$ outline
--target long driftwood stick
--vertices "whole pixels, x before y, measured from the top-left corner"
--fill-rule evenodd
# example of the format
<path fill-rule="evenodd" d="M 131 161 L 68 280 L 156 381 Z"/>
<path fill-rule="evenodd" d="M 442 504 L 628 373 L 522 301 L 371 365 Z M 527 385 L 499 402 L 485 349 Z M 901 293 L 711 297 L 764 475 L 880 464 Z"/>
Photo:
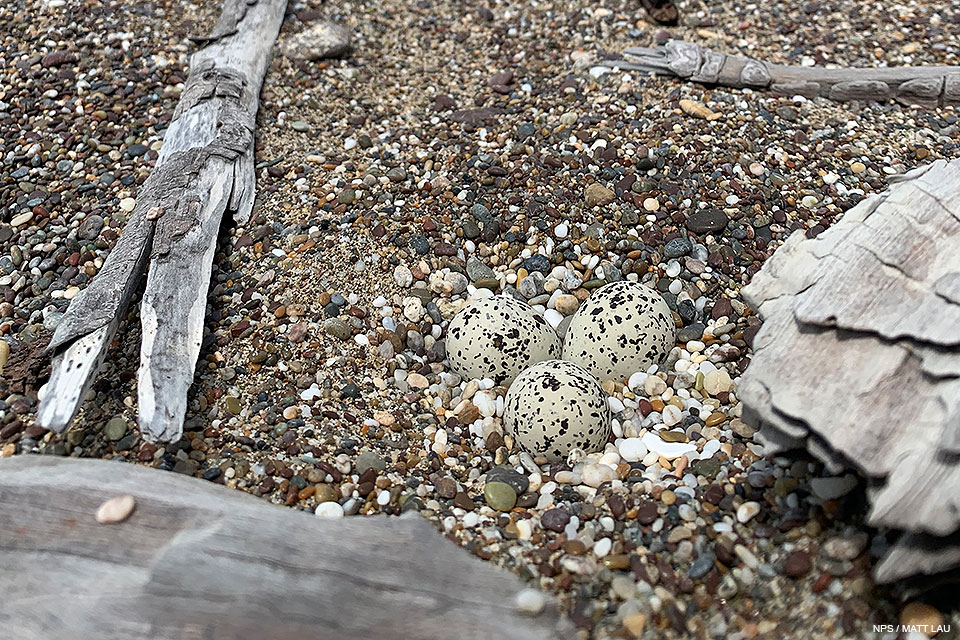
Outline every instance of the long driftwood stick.
<path fill-rule="evenodd" d="M 742 293 L 765 320 L 754 341 L 755 355 L 739 386 L 745 420 L 761 425 L 759 435 L 771 451 L 804 446 L 835 470 L 852 466 L 869 479 L 870 524 L 907 532 L 876 570 L 878 580 L 891 581 L 913 574 L 938 573 L 960 568 L 960 390 L 960 195 L 960 160 L 936 162 L 909 172 L 883 193 L 862 201 L 832 227 L 811 240 L 798 231 L 781 246 Z"/>
<path fill-rule="evenodd" d="M 31 456 L 22 456 L 0 462 L 0 557 L 0 613 L 4 637 L 21 640 L 132 639 L 330 640 L 344 638 L 499 638 L 525 640 L 572 637 L 572 626 L 558 615 L 548 595 L 544 612 L 536 618 L 524 617 L 515 610 L 515 596 L 524 586 L 516 577 L 474 557 L 446 541 L 429 523 L 416 516 L 327 519 L 273 505 L 248 495 L 193 478 L 118 462 Z M 129 518 L 116 524 L 99 524 L 94 515 L 103 501 L 125 495 L 135 496 L 135 509 Z"/>
<path fill-rule="evenodd" d="M 238 222 L 246 222 L 252 210 L 255 181 L 253 151 L 255 119 L 261 86 L 271 50 L 283 18 L 286 0 L 225 0 L 221 16 L 210 36 L 196 39 L 207 44 L 192 56 L 190 74 L 168 130 L 156 166 L 138 196 L 136 208 L 99 275 L 71 303 L 50 344 L 53 361 L 52 374 L 41 403 L 37 421 L 56 432 L 63 431 L 75 415 L 91 385 L 149 260 L 150 268 L 141 309 L 143 332 L 139 378 L 140 429 L 149 440 L 170 441 L 179 437 L 186 408 L 186 394 L 192 380 L 201 342 L 204 308 L 218 229 L 224 212 L 231 211 Z"/>
<path fill-rule="evenodd" d="M 624 51 L 625 59 L 605 60 L 599 64 L 612 68 L 626 69 L 677 77 L 694 82 L 738 88 L 767 89 L 784 95 L 802 95 L 809 98 L 824 97 L 839 101 L 856 100 L 885 100 L 891 98 L 906 104 L 931 108 L 960 105 L 960 67 L 945 66 L 833 69 L 776 65 L 749 57 L 729 55 L 704 48 L 695 43 L 671 39 L 660 48 L 629 48 Z"/>

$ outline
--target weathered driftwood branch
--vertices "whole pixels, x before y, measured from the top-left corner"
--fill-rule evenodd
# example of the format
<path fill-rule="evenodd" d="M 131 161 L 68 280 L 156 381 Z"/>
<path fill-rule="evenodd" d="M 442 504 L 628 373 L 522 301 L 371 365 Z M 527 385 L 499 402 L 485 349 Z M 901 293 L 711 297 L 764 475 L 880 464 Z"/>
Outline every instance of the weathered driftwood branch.
<path fill-rule="evenodd" d="M 24 455 L 0 463 L 0 591 L 4 638 L 47 640 L 85 638 L 181 640 L 187 638 L 310 640 L 344 638 L 507 638 L 525 640 L 571 637 L 570 627 L 546 595 L 547 609 L 536 619 L 517 615 L 514 598 L 523 586 L 518 579 L 452 545 L 420 517 L 353 517 L 334 520 L 272 505 L 248 495 L 196 479 L 124 463 Z M 103 501 L 128 494 L 137 500 L 132 516 L 118 524 L 99 524 L 94 516 Z"/>
<path fill-rule="evenodd" d="M 239 222 L 247 221 L 252 209 L 255 182 L 253 152 L 255 120 L 259 91 L 284 13 L 286 0 L 226 0 L 218 23 L 209 37 L 197 39 L 207 44 L 192 56 L 190 74 L 164 141 L 155 169 L 138 194 L 137 204 L 122 235 L 95 280 L 73 300 L 48 347 L 53 355 L 52 374 L 41 403 L 37 421 L 56 432 L 64 430 L 76 413 L 90 387 L 149 260 L 150 268 L 141 309 L 143 332 L 139 378 L 140 428 L 149 440 L 170 441 L 180 436 L 186 405 L 186 396 L 199 354 L 206 298 L 217 234 L 224 211 L 230 210 Z"/>
<path fill-rule="evenodd" d="M 908 532 L 875 571 L 879 580 L 889 581 L 916 573 L 940 573 L 960 566 L 960 450 L 960 238 L 960 160 L 949 163 L 942 161 L 911 171 L 882 194 L 871 197 L 846 213 L 838 223 L 812 240 L 797 231 L 775 253 L 742 294 L 765 320 L 754 341 L 755 355 L 739 386 L 746 419 L 762 425 L 760 436 L 772 450 L 805 446 L 835 470 L 851 465 L 869 479 L 868 495 L 872 504 L 868 519 L 871 524 Z M 941 554 L 931 553 L 939 544 Z"/>
<path fill-rule="evenodd" d="M 695 43 L 672 40 L 658 48 L 629 48 L 624 51 L 625 59 L 605 60 L 599 64 L 607 67 L 625 69 L 676 77 L 695 82 L 739 88 L 767 89 L 784 95 L 802 95 L 809 98 L 824 97 L 839 101 L 854 100 L 885 100 L 891 98 L 906 104 L 930 108 L 960 105 L 960 67 L 944 66 L 834 69 L 777 65 L 748 57 L 730 55 L 706 49 Z"/>

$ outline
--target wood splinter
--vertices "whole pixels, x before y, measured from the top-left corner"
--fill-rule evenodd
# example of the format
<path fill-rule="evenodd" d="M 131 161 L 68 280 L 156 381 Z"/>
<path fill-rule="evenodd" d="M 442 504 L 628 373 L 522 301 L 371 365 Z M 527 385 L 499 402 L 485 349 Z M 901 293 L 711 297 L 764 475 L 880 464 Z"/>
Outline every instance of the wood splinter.
<path fill-rule="evenodd" d="M 194 39 L 206 45 L 191 57 L 190 72 L 162 146 L 156 166 L 139 193 L 135 209 L 99 274 L 70 304 L 48 347 L 53 359 L 51 377 L 43 393 L 38 413 L 38 423 L 56 432 L 63 432 L 73 419 L 94 380 L 149 261 L 150 265 L 141 307 L 142 339 L 138 385 L 140 429 L 147 440 L 165 442 L 176 440 L 182 432 L 188 392 L 200 351 L 205 307 L 218 231 L 224 213 L 230 211 L 237 223 L 249 220 L 254 200 L 254 129 L 260 91 L 272 47 L 283 20 L 287 0 L 225 0 L 218 23 L 209 37 Z"/>
<path fill-rule="evenodd" d="M 802 95 L 808 98 L 823 97 L 838 101 L 894 99 L 904 104 L 932 108 L 960 105 L 960 67 L 952 66 L 865 68 L 830 68 L 776 65 L 749 57 L 730 55 L 706 49 L 695 43 L 679 40 L 671 40 L 659 48 L 629 48 L 623 51 L 623 59 L 610 59 L 599 62 L 600 66 L 673 76 L 698 83 L 730 87 L 769 90 L 782 95 Z"/>

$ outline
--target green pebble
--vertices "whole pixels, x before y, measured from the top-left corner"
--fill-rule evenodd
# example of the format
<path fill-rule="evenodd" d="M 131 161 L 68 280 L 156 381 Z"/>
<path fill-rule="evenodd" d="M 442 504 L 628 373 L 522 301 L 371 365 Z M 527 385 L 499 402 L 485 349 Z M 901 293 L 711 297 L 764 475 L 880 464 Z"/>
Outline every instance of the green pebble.
<path fill-rule="evenodd" d="M 233 396 L 227 396 L 224 400 L 224 407 L 226 412 L 235 415 L 237 415 L 241 412 L 242 408 L 241 404 L 238 398 Z"/>
<path fill-rule="evenodd" d="M 107 438 L 112 441 L 120 440 L 125 434 L 127 430 L 127 423 L 122 417 L 116 416 L 108 421 L 105 426 L 104 431 Z"/>
<path fill-rule="evenodd" d="M 486 483 L 484 489 L 484 496 L 487 503 L 493 509 L 504 512 L 511 510 L 516 505 L 517 496 L 515 491 L 506 483 L 494 481 Z"/>
<path fill-rule="evenodd" d="M 488 289 L 496 292 L 499 288 L 499 281 L 495 278 L 485 278 L 478 280 L 474 283 L 475 287 Z"/>

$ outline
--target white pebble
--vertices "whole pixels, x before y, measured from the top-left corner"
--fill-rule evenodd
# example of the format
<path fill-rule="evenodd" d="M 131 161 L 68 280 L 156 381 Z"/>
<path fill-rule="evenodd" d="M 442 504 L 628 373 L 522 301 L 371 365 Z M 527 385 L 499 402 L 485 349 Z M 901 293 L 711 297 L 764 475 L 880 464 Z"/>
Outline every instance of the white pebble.
<path fill-rule="evenodd" d="M 627 438 L 618 443 L 618 450 L 622 459 L 627 462 L 636 462 L 641 460 L 648 453 L 648 449 L 640 438 Z"/>
<path fill-rule="evenodd" d="M 625 407 L 622 401 L 615 397 L 611 396 L 607 398 L 607 402 L 610 409 L 614 414 L 618 414 L 624 411 Z"/>
<path fill-rule="evenodd" d="M 522 614 L 532 616 L 537 616 L 543 611 L 546 605 L 546 600 L 542 592 L 530 588 L 526 588 L 517 593 L 515 600 L 516 610 Z"/>
<path fill-rule="evenodd" d="M 643 436 L 643 443 L 651 453 L 669 460 L 696 453 L 696 447 L 690 443 L 668 442 L 664 441 L 656 433 L 648 433 Z"/>
<path fill-rule="evenodd" d="M 610 538 L 602 538 L 595 543 L 593 551 L 595 556 L 598 558 L 603 558 L 610 553 L 612 546 L 612 542 Z"/>
<path fill-rule="evenodd" d="M 554 309 L 546 309 L 543 314 L 545 318 L 552 328 L 556 329 L 563 320 L 564 316 L 560 313 Z"/>
<path fill-rule="evenodd" d="M 754 501 L 748 501 L 739 506 L 737 509 L 736 516 L 739 523 L 747 523 L 757 515 L 760 511 L 760 504 Z"/>
<path fill-rule="evenodd" d="M 680 423 L 683 418 L 682 410 L 671 404 L 667 404 L 662 411 L 662 418 L 665 425 L 669 426 L 673 426 Z"/>
<path fill-rule="evenodd" d="M 340 518 L 344 516 L 344 510 L 341 505 L 332 501 L 322 503 L 315 508 L 315 513 L 318 517 L 329 518 Z"/>
<path fill-rule="evenodd" d="M 133 495 L 123 495 L 108 500 L 101 504 L 96 513 L 96 522 L 103 524 L 110 524 L 122 522 L 128 518 L 133 512 L 136 506 L 136 501 Z"/>

